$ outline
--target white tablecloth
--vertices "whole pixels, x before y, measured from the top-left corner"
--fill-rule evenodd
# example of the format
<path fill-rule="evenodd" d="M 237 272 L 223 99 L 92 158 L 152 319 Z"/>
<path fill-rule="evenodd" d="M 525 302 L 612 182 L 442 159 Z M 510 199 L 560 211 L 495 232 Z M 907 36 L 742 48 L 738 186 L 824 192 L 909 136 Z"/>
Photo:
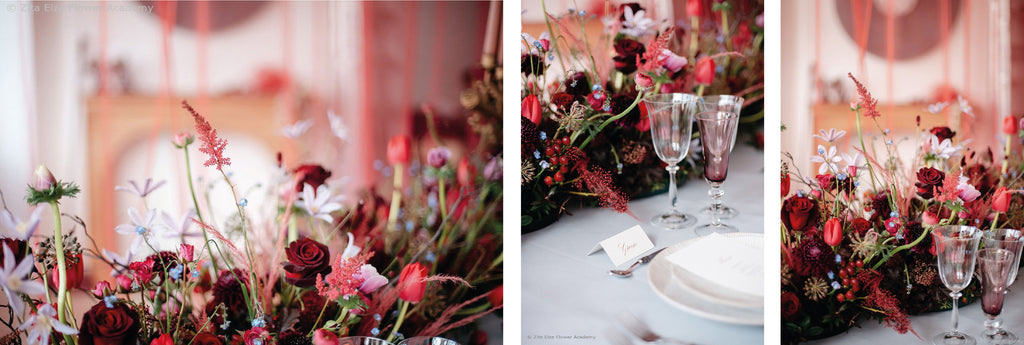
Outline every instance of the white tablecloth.
<path fill-rule="evenodd" d="M 557 222 L 543 229 L 522 236 L 522 316 L 522 339 L 525 344 L 608 344 L 604 331 L 612 327 L 625 334 L 625 330 L 615 324 L 615 315 L 624 310 L 632 311 L 653 330 L 661 335 L 702 344 L 763 344 L 763 327 L 738 325 L 704 319 L 674 307 L 659 297 L 649 286 L 646 266 L 638 266 L 631 278 L 617 278 L 609 275 L 608 270 L 614 268 L 605 253 L 586 255 L 597 242 L 637 224 L 642 226 L 657 249 L 696 237 L 693 228 L 673 231 L 652 227 L 648 221 L 652 216 L 667 209 L 669 202 L 667 193 L 631 202 L 630 207 L 640 220 L 605 209 L 573 210 L 573 216 L 564 216 Z M 746 232 L 763 233 L 763 180 L 763 157 L 760 151 L 745 145 L 737 145 L 731 159 L 728 179 L 723 186 L 725 203 L 741 212 L 738 217 L 724 221 Z M 680 206 L 684 211 L 698 216 L 698 225 L 709 222 L 709 218 L 698 213 L 709 204 L 708 185 L 703 179 L 690 179 L 679 191 Z M 557 336 L 582 337 L 575 340 L 558 339 Z"/>
<path fill-rule="evenodd" d="M 861 320 L 861 328 L 854 328 L 845 333 L 821 340 L 810 342 L 810 344 L 863 344 L 867 345 L 890 344 L 930 344 L 933 336 L 951 329 L 952 325 L 951 321 L 952 311 L 946 311 L 923 314 L 911 317 L 911 324 L 913 328 L 924 340 L 918 339 L 913 333 L 900 334 L 873 320 Z M 1024 286 L 1015 281 L 1006 298 L 1002 315 L 1004 328 L 1015 333 L 1020 337 L 1024 335 L 1024 291 Z M 978 339 L 985 328 L 983 323 L 986 318 L 981 308 L 980 300 L 967 306 L 960 306 L 959 329 L 964 332 Z"/>

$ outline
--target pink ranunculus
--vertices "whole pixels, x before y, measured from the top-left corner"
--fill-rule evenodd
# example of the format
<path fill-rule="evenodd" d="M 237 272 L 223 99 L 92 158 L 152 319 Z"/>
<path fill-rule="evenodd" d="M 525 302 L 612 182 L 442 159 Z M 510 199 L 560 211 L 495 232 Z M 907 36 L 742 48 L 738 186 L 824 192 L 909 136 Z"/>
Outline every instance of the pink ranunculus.
<path fill-rule="evenodd" d="M 675 73 L 677 72 L 686 66 L 688 62 L 686 58 L 675 54 L 671 50 L 667 49 L 662 49 L 661 53 L 659 57 L 659 61 L 663 67 L 672 72 Z"/>
<path fill-rule="evenodd" d="M 172 142 L 176 147 L 181 148 L 185 147 L 186 145 L 191 144 L 194 140 L 194 136 L 190 133 L 184 132 L 180 132 L 172 137 Z"/>
<path fill-rule="evenodd" d="M 121 291 L 127 292 L 132 290 L 132 286 L 133 278 L 125 274 L 120 274 L 115 277 L 119 287 L 120 287 Z"/>
<path fill-rule="evenodd" d="M 363 281 L 359 288 L 359 291 L 367 294 L 372 293 L 388 283 L 388 279 L 377 272 L 376 268 L 369 264 L 364 264 L 357 273 L 353 275 L 353 278 L 358 279 L 362 279 Z"/>
<path fill-rule="evenodd" d="M 338 336 L 334 333 L 330 331 L 323 329 L 319 329 L 314 332 L 312 341 L 314 345 L 339 345 L 340 343 Z"/>
<path fill-rule="evenodd" d="M 653 78 L 644 73 L 640 72 L 634 75 L 634 79 L 637 86 L 641 88 L 645 89 L 653 87 L 654 83 Z"/>
<path fill-rule="evenodd" d="M 925 211 L 922 215 L 922 224 L 928 226 L 933 226 L 938 224 L 940 220 L 938 219 L 937 215 L 929 211 Z"/>
<path fill-rule="evenodd" d="M 112 292 L 110 283 L 106 281 L 98 281 L 94 287 L 91 291 L 95 298 L 102 298 L 106 296 L 108 292 Z"/>

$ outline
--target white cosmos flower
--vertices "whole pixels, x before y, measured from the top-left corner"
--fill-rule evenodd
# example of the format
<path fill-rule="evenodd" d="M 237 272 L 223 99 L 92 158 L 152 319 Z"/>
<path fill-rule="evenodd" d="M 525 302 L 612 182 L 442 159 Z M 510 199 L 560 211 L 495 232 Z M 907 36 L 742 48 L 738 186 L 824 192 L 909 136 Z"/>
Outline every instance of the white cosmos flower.
<path fill-rule="evenodd" d="M 51 304 L 44 304 L 18 328 L 21 330 L 28 330 L 28 344 L 49 344 L 51 332 L 55 330 L 60 333 L 70 335 L 77 335 L 79 331 L 66 324 L 60 322 L 56 317 L 56 311 Z"/>
<path fill-rule="evenodd" d="M 3 264 L 0 268 L 0 288 L 2 288 L 15 314 L 21 314 L 24 307 L 24 302 L 20 295 L 38 296 L 45 293 L 45 289 L 41 282 L 29 279 L 26 279 L 32 271 L 34 266 L 34 257 L 30 254 L 25 257 L 20 263 L 16 263 L 14 254 L 8 246 L 1 246 L 4 256 Z"/>
<path fill-rule="evenodd" d="M 330 213 L 341 209 L 342 205 L 332 198 L 331 192 L 326 185 L 322 185 L 313 190 L 312 186 L 308 184 L 304 184 L 302 195 L 302 204 L 305 210 L 312 216 L 323 220 L 329 223 L 334 221 Z"/>

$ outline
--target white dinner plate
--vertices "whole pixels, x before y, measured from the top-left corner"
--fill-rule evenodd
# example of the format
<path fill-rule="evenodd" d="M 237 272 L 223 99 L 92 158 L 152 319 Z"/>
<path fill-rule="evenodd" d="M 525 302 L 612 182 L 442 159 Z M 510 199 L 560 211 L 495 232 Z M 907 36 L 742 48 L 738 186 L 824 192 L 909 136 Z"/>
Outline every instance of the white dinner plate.
<path fill-rule="evenodd" d="M 741 292 L 716 283 L 677 265 L 670 264 L 675 281 L 688 291 L 710 301 L 742 308 L 763 308 L 764 304 L 763 290 L 757 295 Z M 757 253 L 763 252 L 763 234 L 757 233 L 734 233 L 722 235 L 736 241 L 741 241 L 753 248 L 758 248 Z"/>
<path fill-rule="evenodd" d="M 693 287 L 700 284 L 682 284 L 673 272 L 676 266 L 670 263 L 667 259 L 672 253 L 684 249 L 699 238 L 694 238 L 671 246 L 654 258 L 648 267 L 648 282 L 656 294 L 669 303 L 678 308 L 698 316 L 713 320 L 729 323 L 751 325 L 763 325 L 763 296 L 759 306 L 752 308 L 747 308 L 735 306 L 738 302 L 728 303 L 717 302 L 714 297 L 723 297 L 722 293 L 709 293 L 705 291 L 711 298 L 695 292 L 698 288 L 703 291 L 707 290 L 707 286 Z M 747 233 L 732 233 L 721 235 L 728 237 L 749 238 L 753 236 L 759 237 L 763 240 L 763 234 Z"/>

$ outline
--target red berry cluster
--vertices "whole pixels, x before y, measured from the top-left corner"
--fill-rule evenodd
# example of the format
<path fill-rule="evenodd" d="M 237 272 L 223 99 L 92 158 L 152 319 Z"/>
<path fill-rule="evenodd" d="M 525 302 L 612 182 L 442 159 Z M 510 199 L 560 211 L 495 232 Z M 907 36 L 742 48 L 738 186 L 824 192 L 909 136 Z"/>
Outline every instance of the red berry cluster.
<path fill-rule="evenodd" d="M 842 287 L 841 289 L 837 290 L 836 299 L 840 302 L 851 301 L 856 298 L 855 294 L 860 291 L 861 287 L 860 282 L 856 277 L 858 272 L 862 270 L 864 265 L 863 260 L 858 260 L 854 262 L 848 261 L 844 263 L 842 268 L 840 268 L 838 274 Z M 846 289 L 845 293 L 841 290 Z"/>
<path fill-rule="evenodd" d="M 569 171 L 569 166 L 570 160 L 565 154 L 566 150 L 562 148 L 568 148 L 571 144 L 571 140 L 568 136 L 560 138 L 548 139 L 546 142 L 545 156 L 547 157 L 551 170 L 556 172 L 554 174 L 544 177 L 544 183 L 549 186 L 555 183 L 561 183 L 565 181 L 565 176 Z"/>

